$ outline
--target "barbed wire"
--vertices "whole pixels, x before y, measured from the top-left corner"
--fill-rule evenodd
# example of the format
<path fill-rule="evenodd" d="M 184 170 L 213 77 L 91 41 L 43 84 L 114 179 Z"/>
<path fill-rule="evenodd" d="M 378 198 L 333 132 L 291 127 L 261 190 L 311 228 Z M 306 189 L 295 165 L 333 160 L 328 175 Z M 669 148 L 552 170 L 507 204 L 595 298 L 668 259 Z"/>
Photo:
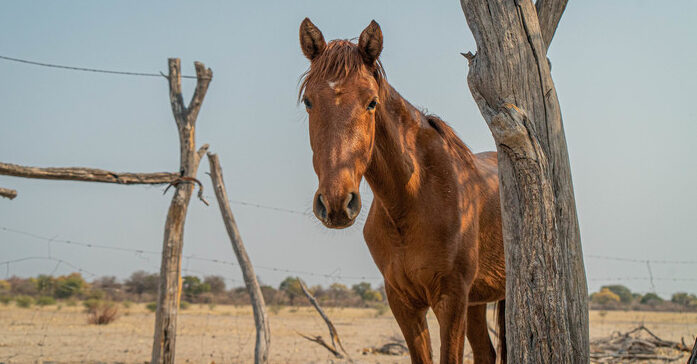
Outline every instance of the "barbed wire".
<path fill-rule="evenodd" d="M 123 75 L 146 77 L 163 77 L 167 78 L 167 76 L 162 73 L 131 72 L 129 71 L 118 71 L 102 69 L 91 68 L 72 66 L 61 65 L 49 63 L 33 61 L 30 60 L 0 55 L 0 59 L 14 62 L 27 64 L 45 67 L 69 70 L 99 73 Z M 182 75 L 181 78 L 197 79 L 197 76 Z"/>
<path fill-rule="evenodd" d="M 697 264 L 697 260 L 674 260 L 652 259 L 645 259 L 631 258 L 611 256 L 596 255 L 592 254 L 583 255 L 587 258 L 600 259 L 618 261 L 638 263 L 646 264 L 646 262 L 658 264 Z"/>
<path fill-rule="evenodd" d="M 51 238 L 26 231 L 0 226 L 0 230 L 30 237 L 39 240 L 46 241 L 49 249 L 47 259 L 53 259 L 50 255 L 50 244 L 56 243 L 79 246 L 85 248 L 92 248 L 136 253 L 137 254 L 145 254 L 160 255 L 161 251 L 116 247 L 99 244 L 80 242 L 73 240 L 59 239 L 55 237 Z M 358 275 L 360 276 L 345 276 L 336 273 L 341 271 L 336 269 L 331 273 L 322 273 L 262 265 L 253 265 L 255 270 L 262 270 L 318 277 L 336 280 L 382 280 L 381 277 Z M 189 255 L 183 255 L 182 258 L 188 260 L 194 260 L 239 267 L 238 263 L 234 261 L 214 258 L 202 257 L 193 254 Z M 8 261 L 6 262 L 0 262 L 0 265 L 13 263 L 16 261 Z"/>

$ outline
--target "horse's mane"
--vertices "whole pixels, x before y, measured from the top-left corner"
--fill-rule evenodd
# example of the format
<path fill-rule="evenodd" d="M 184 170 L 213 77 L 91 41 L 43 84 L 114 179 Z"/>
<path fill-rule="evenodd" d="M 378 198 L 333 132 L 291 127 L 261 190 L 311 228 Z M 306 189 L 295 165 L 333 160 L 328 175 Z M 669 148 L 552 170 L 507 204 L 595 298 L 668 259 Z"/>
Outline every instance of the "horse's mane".
<path fill-rule="evenodd" d="M 472 152 L 466 144 L 460 139 L 452 128 L 448 124 L 438 117 L 434 115 L 426 115 L 429 125 L 435 129 L 438 133 L 455 152 L 461 157 L 463 161 L 471 166 L 474 166 L 474 157 Z"/>
<path fill-rule="evenodd" d="M 336 39 L 328 43 L 324 52 L 315 58 L 312 62 L 310 67 L 302 76 L 298 98 L 299 102 L 307 86 L 307 85 L 315 81 L 326 80 L 337 82 L 344 80 L 356 72 L 358 72 L 364 68 L 371 72 L 378 84 L 378 87 L 381 92 L 388 92 L 389 88 L 387 84 L 385 72 L 379 60 L 375 62 L 371 69 L 366 65 L 360 50 L 356 44 L 348 40 L 340 40 Z"/>

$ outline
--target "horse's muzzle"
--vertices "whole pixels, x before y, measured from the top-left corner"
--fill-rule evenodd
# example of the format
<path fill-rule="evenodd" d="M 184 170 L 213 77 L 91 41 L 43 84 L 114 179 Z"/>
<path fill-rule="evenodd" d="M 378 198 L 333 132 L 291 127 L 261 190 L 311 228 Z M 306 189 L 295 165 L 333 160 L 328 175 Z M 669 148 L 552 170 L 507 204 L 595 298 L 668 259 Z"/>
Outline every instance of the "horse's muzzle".
<path fill-rule="evenodd" d="M 316 217 L 327 227 L 337 229 L 347 228 L 353 224 L 361 209 L 361 200 L 358 192 L 351 192 L 343 198 L 338 198 L 328 199 L 323 193 L 316 193 L 313 205 L 313 211 Z"/>

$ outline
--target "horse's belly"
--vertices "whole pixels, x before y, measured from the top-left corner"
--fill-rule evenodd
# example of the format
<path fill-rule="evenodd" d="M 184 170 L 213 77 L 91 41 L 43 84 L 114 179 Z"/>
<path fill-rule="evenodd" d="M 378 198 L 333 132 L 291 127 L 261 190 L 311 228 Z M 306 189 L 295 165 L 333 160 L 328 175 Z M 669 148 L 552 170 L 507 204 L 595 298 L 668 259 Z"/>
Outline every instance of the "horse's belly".
<path fill-rule="evenodd" d="M 505 281 L 502 282 L 498 279 L 494 277 L 487 277 L 483 278 L 476 278 L 470 290 L 468 304 L 473 305 L 499 301 L 500 300 L 505 299 Z"/>

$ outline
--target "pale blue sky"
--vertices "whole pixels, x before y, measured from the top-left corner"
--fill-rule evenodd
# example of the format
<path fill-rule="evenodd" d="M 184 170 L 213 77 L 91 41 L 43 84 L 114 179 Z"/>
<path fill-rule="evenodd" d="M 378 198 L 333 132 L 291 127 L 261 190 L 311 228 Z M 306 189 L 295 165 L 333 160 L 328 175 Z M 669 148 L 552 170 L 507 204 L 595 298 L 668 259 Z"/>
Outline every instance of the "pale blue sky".
<path fill-rule="evenodd" d="M 68 65 L 140 72 L 166 71 L 166 57 L 181 57 L 185 74 L 193 74 L 193 61 L 200 60 L 213 69 L 214 77 L 199 117 L 197 141 L 220 155 L 231 199 L 309 212 L 317 181 L 312 169 L 305 111 L 296 104 L 298 78 L 308 65 L 299 48 L 297 32 L 300 21 L 308 15 L 328 39 L 356 37 L 372 18 L 379 22 L 384 33 L 383 61 L 390 83 L 411 102 L 445 118 L 474 151 L 493 150 L 492 138 L 466 86 L 467 64 L 458 53 L 476 49 L 458 1 L 375 1 L 173 2 L 65 2 L 5 1 L 0 7 L 0 55 Z M 697 114 L 693 107 L 697 77 L 697 1 L 570 1 L 549 52 L 565 122 L 585 254 L 643 259 L 697 260 L 693 227 L 697 211 L 695 144 Z M 178 143 L 164 79 L 107 75 L 42 68 L 0 60 L 0 161 L 39 166 L 87 166 L 123 171 L 175 171 L 178 167 Z M 134 249 L 159 250 L 170 194 L 163 196 L 161 187 L 123 186 L 0 177 L 0 186 L 19 190 L 17 200 L 0 200 L 0 227 L 27 231 L 44 236 Z M 324 229 L 313 217 L 232 205 L 252 261 L 259 266 L 350 276 L 379 277 L 363 240 L 360 225 L 340 232 Z M 123 277 L 138 269 L 157 271 L 160 257 L 53 244 L 51 254 L 96 274 Z M 186 227 L 185 254 L 234 260 L 217 207 L 192 200 Z M 588 257 L 586 264 L 591 291 L 613 277 L 639 277 L 620 282 L 639 292 L 652 290 L 645 263 L 613 262 Z M 652 264 L 654 277 L 679 280 L 654 280 L 655 290 L 664 295 L 677 290 L 697 291 L 695 264 Z M 47 254 L 47 243 L 0 229 L 0 261 Z M 35 260 L 0 267 L 0 276 L 52 273 L 57 262 Z M 238 268 L 192 260 L 184 262 L 190 270 L 222 275 L 241 284 Z M 275 285 L 289 273 L 257 269 L 262 281 Z M 329 284 L 337 279 L 305 275 L 307 282 Z M 205 160 L 198 174 L 211 195 Z M 184 81 L 185 98 L 189 96 L 195 81 Z M 74 270 L 61 264 L 58 275 Z M 364 187 L 364 205 L 371 194 Z"/>

